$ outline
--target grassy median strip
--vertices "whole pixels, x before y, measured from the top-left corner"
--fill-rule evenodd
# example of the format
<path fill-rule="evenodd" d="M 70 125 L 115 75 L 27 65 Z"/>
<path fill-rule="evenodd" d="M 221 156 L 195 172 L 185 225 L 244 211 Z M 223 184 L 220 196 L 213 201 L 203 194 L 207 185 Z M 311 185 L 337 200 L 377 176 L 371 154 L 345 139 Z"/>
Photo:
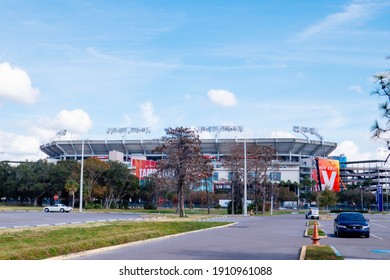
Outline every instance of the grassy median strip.
<path fill-rule="evenodd" d="M 318 229 L 318 234 L 321 238 L 322 237 L 326 236 L 326 234 L 322 229 L 318 228 L 317 231 Z M 307 235 L 309 236 L 313 236 L 314 230 L 313 228 L 308 228 L 307 231 Z"/>
<path fill-rule="evenodd" d="M 341 260 L 345 259 L 341 256 L 338 256 L 330 246 L 326 245 L 319 245 L 321 246 L 315 245 L 308 245 L 310 246 L 306 246 L 306 251 L 305 260 Z"/>
<path fill-rule="evenodd" d="M 147 221 L 145 222 L 123 222 L 101 223 L 93 223 L 85 225 L 75 225 L 55 227 L 3 230 L 0 231 L 0 259 L 5 260 L 33 260 L 44 259 L 57 256 L 110 246 L 160 237 L 214 227 L 228 224 L 229 223 L 213 222 L 175 221 L 167 221 L 161 222 Z"/>

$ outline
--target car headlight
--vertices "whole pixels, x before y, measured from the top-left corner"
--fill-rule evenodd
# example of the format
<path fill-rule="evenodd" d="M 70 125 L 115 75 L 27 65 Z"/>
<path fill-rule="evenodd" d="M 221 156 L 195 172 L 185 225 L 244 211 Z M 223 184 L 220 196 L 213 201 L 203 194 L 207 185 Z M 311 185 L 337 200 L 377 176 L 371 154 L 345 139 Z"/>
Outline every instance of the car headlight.
<path fill-rule="evenodd" d="M 346 228 L 346 226 L 342 225 L 341 226 L 340 224 L 336 226 L 339 228 Z"/>
<path fill-rule="evenodd" d="M 370 229 L 370 226 L 366 225 L 368 226 L 363 226 L 363 229 Z"/>

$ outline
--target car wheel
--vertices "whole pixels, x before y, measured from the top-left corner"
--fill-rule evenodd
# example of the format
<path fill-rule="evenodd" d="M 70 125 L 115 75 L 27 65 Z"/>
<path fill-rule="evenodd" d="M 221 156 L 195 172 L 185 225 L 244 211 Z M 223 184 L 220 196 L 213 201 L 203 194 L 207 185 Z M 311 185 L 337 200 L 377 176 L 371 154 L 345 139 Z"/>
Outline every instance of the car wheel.
<path fill-rule="evenodd" d="M 46 208 L 45 207 L 44 212 L 49 212 L 49 210 L 50 209 Z"/>
<path fill-rule="evenodd" d="M 365 235 L 366 238 L 370 238 L 370 234 L 369 233 Z"/>
<path fill-rule="evenodd" d="M 61 214 L 62 213 L 65 211 L 62 207 L 60 210 Z"/>

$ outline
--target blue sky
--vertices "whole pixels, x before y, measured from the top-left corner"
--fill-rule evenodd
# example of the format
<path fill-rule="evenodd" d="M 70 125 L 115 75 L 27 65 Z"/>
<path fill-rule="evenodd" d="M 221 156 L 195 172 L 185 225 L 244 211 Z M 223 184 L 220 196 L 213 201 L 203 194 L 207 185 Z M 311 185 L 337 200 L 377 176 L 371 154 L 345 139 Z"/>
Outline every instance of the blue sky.
<path fill-rule="evenodd" d="M 304 137 L 292 131 L 294 125 L 317 128 L 326 141 L 339 143 L 336 154 L 345 153 L 350 160 L 383 158 L 388 155 L 382 142 L 370 140 L 370 127 L 375 119 L 381 119 L 377 108 L 380 98 L 369 94 L 375 87 L 371 76 L 390 68 L 390 60 L 385 59 L 390 53 L 390 2 L 383 0 L 361 1 L 296 1 L 280 0 L 200 1 L 150 0 L 129 1 L 0 0 L 0 160 L 33 160 L 46 157 L 39 149 L 39 145 L 49 142 L 60 129 L 67 129 L 68 133 L 60 139 L 121 139 L 121 135 L 107 135 L 105 129 L 115 127 L 150 127 L 152 133 L 147 135 L 135 134 L 126 135 L 127 139 L 161 138 L 166 127 L 187 126 L 242 125 L 245 131 L 239 134 L 229 133 L 219 135 L 220 138 L 243 137 Z M 202 138 L 216 137 L 203 133 Z M 312 134 L 309 139 L 317 140 Z"/>

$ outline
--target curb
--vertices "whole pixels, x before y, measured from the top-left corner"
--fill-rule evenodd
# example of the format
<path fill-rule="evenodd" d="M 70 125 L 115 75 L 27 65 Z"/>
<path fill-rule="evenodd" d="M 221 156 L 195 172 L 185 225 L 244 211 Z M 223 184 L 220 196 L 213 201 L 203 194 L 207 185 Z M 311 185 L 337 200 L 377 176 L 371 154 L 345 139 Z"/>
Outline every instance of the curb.
<path fill-rule="evenodd" d="M 305 260 L 306 251 L 306 247 L 308 246 L 304 245 L 306 246 L 302 246 L 300 253 L 299 259 L 297 260 Z"/>

